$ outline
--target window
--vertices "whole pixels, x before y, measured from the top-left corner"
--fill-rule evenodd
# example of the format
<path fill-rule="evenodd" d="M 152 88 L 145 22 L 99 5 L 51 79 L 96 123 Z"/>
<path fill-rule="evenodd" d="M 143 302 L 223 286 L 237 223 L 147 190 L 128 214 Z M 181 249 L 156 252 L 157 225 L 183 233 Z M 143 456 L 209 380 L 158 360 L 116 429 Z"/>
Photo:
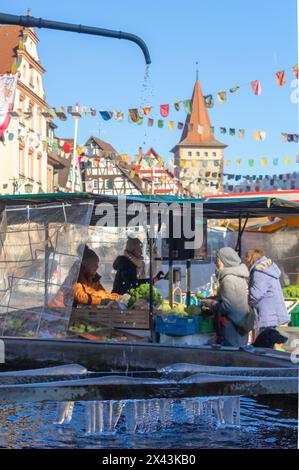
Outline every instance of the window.
<path fill-rule="evenodd" d="M 32 88 L 34 88 L 34 70 L 31 66 L 30 69 L 29 83 Z"/>
<path fill-rule="evenodd" d="M 35 158 L 33 149 L 31 149 L 29 150 L 28 159 L 28 177 L 33 180 L 34 180 L 34 162 Z"/>
<path fill-rule="evenodd" d="M 24 148 L 19 148 L 19 172 L 20 176 L 24 176 L 25 174 L 25 152 Z"/>
<path fill-rule="evenodd" d="M 37 158 L 37 180 L 40 184 L 42 180 L 42 154 L 40 153 L 38 153 Z"/>
<path fill-rule="evenodd" d="M 188 152 L 188 156 L 191 157 L 192 156 L 192 152 Z"/>
<path fill-rule="evenodd" d="M 213 157 L 216 157 L 217 155 L 217 153 L 215 152 L 213 152 Z"/>
<path fill-rule="evenodd" d="M 196 152 L 196 156 L 199 157 L 200 157 L 200 152 Z"/>
<path fill-rule="evenodd" d="M 204 156 L 207 157 L 208 157 L 208 152 L 204 152 Z"/>
<path fill-rule="evenodd" d="M 98 179 L 94 179 L 93 182 L 93 188 L 97 190 L 98 190 L 99 186 L 99 182 Z"/>
<path fill-rule="evenodd" d="M 49 193 L 53 192 L 53 167 L 49 165 L 48 167 L 47 165 L 47 192 Z"/>
<path fill-rule="evenodd" d="M 28 111 L 30 114 L 28 119 L 29 121 L 29 129 L 34 130 L 34 106 L 32 102 L 31 104 L 30 102 Z"/>
<path fill-rule="evenodd" d="M 24 125 L 24 114 L 23 114 L 25 111 L 25 98 L 24 96 L 20 96 L 20 109 L 21 113 L 20 118 L 20 123 Z"/>
<path fill-rule="evenodd" d="M 26 66 L 27 65 L 23 64 L 22 71 L 22 76 L 25 81 L 26 79 L 26 75 L 27 69 L 26 71 Z"/>

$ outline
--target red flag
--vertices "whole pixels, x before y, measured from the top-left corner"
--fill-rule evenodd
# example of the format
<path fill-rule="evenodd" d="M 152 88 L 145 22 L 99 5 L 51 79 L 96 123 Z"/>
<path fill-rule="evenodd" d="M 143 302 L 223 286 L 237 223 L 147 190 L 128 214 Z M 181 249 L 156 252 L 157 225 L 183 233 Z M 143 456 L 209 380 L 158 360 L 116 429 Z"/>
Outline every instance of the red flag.
<path fill-rule="evenodd" d="M 262 89 L 261 84 L 259 80 L 254 80 L 256 81 L 251 82 L 251 84 L 253 91 L 256 96 L 260 96 L 262 92 Z"/>
<path fill-rule="evenodd" d="M 276 73 L 276 78 L 278 87 L 279 86 L 284 86 L 286 83 L 285 75 L 285 71 L 280 71 Z"/>
<path fill-rule="evenodd" d="M 160 113 L 162 117 L 167 117 L 169 113 L 169 105 L 167 104 L 163 104 L 165 105 L 160 105 Z"/>

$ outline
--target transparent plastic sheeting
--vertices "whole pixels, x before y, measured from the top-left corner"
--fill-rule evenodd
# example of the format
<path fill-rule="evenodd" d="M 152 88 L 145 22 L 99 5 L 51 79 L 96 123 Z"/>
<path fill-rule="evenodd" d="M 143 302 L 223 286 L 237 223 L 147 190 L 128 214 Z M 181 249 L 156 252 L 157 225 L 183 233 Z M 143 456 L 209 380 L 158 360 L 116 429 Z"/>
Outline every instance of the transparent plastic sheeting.
<path fill-rule="evenodd" d="M 113 267 L 113 263 L 118 256 L 123 254 L 128 237 L 137 238 L 143 243 L 143 255 L 145 263 L 145 277 L 149 277 L 149 247 L 147 239 L 147 226 L 125 227 L 113 227 L 91 226 L 89 229 L 88 241 L 87 242 L 88 246 L 96 252 L 100 259 L 98 272 L 101 276 L 101 282 L 105 289 L 110 292 L 112 290 L 115 274 Z M 158 261 L 154 261 L 153 271 L 155 275 L 161 269 L 161 263 Z"/>
<path fill-rule="evenodd" d="M 152 433 L 170 428 L 181 424 L 221 426 L 240 426 L 240 397 L 203 397 L 205 398 L 165 399 L 133 400 L 115 401 L 95 401 L 81 402 L 85 408 L 85 415 L 86 419 L 85 430 L 87 434 L 114 434 L 118 432 L 137 433 Z M 76 411 L 76 402 L 62 402 L 57 404 L 57 417 L 55 424 L 59 425 L 70 424 Z"/>
<path fill-rule="evenodd" d="M 77 280 L 83 252 L 88 235 L 88 228 L 92 213 L 93 203 L 86 203 L 41 205 L 37 207 L 32 206 L 9 208 L 2 211 L 0 225 L 0 336 L 62 337 L 65 335 L 71 313 L 73 301 L 73 285 Z M 61 288 L 64 293 L 64 308 L 50 308 L 51 302 L 57 295 Z"/>
<path fill-rule="evenodd" d="M 259 248 L 263 250 L 279 267 L 282 273 L 280 280 L 282 285 L 295 284 L 299 283 L 299 228 L 285 228 L 273 233 L 260 233 L 244 232 L 242 236 L 242 258 L 244 261 L 247 250 Z M 191 290 L 196 292 L 199 287 L 202 291 L 210 290 L 215 270 L 215 265 L 213 261 L 217 250 L 225 246 L 236 247 L 238 233 L 230 231 L 222 227 L 208 227 L 208 233 L 207 237 L 208 243 L 208 261 L 200 264 L 192 264 L 191 273 Z M 168 296 L 168 283 L 165 281 L 159 281 L 156 285 L 164 297 Z M 174 267 L 181 269 L 182 275 L 182 288 L 186 290 L 186 284 L 185 267 L 174 263 Z M 163 271 L 167 273 L 168 269 L 167 264 L 163 264 Z"/>

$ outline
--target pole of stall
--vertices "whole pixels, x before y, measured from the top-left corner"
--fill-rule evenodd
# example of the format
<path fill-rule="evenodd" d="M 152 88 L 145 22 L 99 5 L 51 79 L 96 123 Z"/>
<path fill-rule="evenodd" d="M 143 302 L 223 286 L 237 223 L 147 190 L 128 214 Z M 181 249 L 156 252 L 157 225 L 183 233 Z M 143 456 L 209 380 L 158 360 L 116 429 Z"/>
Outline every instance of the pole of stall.
<path fill-rule="evenodd" d="M 169 210 L 169 244 L 168 242 L 169 250 L 169 271 L 168 275 L 169 283 L 169 303 L 172 308 L 173 304 L 173 212 Z"/>
<path fill-rule="evenodd" d="M 242 247 L 241 245 L 242 243 L 242 217 L 243 216 L 239 215 L 239 219 L 238 234 L 238 253 L 241 258 Z"/>
<path fill-rule="evenodd" d="M 186 263 L 186 294 L 187 306 L 190 306 L 191 300 L 191 260 L 187 260 Z"/>
<path fill-rule="evenodd" d="M 47 309 L 48 305 L 48 284 L 49 264 L 49 226 L 47 222 L 45 225 L 45 274 L 44 272 L 45 279 L 44 298 L 44 304 Z"/>
<path fill-rule="evenodd" d="M 72 166 L 72 181 L 71 190 L 73 194 L 75 191 L 75 182 L 76 170 L 75 172 L 76 166 L 76 160 L 77 148 L 77 144 L 78 128 L 79 116 L 75 115 L 74 117 L 75 121 L 74 130 L 74 140 L 73 147 Z"/>
<path fill-rule="evenodd" d="M 149 243 L 149 255 L 150 259 L 149 274 L 150 279 L 149 304 L 149 325 L 150 329 L 151 339 L 154 343 L 155 338 L 154 325 L 154 315 L 153 309 L 154 311 L 153 294 L 153 240 L 152 235 L 150 232 Z"/>

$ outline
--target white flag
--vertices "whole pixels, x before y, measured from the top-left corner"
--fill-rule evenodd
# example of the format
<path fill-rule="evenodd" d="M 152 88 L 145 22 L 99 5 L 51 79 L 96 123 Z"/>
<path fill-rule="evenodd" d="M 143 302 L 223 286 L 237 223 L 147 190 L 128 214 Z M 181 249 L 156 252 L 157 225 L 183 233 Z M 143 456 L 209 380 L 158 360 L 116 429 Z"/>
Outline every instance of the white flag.
<path fill-rule="evenodd" d="M 13 109 L 14 105 L 15 93 L 17 81 L 17 74 L 11 75 L 13 74 L 6 74 L 0 77 L 0 138 L 8 127 L 10 120 L 10 113 Z"/>

